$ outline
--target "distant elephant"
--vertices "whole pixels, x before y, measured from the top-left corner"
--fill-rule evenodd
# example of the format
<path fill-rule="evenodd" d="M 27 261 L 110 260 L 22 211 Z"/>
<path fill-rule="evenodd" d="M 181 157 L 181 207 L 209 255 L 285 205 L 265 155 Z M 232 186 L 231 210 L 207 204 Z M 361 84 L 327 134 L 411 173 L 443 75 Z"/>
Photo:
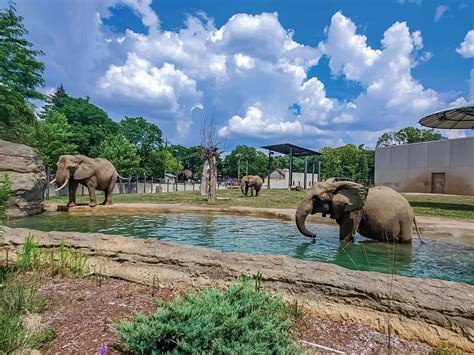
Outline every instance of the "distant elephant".
<path fill-rule="evenodd" d="M 297 227 L 302 234 L 309 237 L 316 237 L 316 235 L 308 230 L 305 225 L 305 220 L 309 214 L 322 213 L 324 218 L 328 213 L 331 219 L 335 219 L 340 227 L 339 239 L 347 242 L 353 240 L 355 233 L 359 232 L 364 237 L 387 242 L 411 243 L 413 234 L 412 223 L 414 223 L 418 236 L 421 237 L 412 208 L 406 199 L 399 193 L 388 187 L 382 186 L 374 187 L 369 189 L 359 184 L 348 181 L 337 181 L 333 178 L 325 181 L 314 184 L 298 206 L 295 217 Z"/>
<path fill-rule="evenodd" d="M 55 182 L 57 186 L 61 186 L 56 191 L 63 189 L 69 182 L 69 202 L 67 206 L 71 207 L 76 205 L 76 191 L 79 183 L 88 188 L 90 200 L 89 206 L 94 207 L 97 203 L 95 191 L 100 190 L 104 191 L 105 195 L 104 205 L 112 205 L 112 193 L 119 175 L 111 162 L 102 158 L 91 158 L 81 155 L 61 155 L 57 163 L 57 169 L 55 178 L 51 183 Z"/>
<path fill-rule="evenodd" d="M 241 191 L 244 196 L 248 196 L 248 191 L 250 187 L 251 191 L 251 196 L 253 196 L 253 189 L 256 192 L 255 197 L 257 197 L 259 192 L 261 189 L 263 184 L 263 180 L 258 176 L 247 175 L 242 178 L 240 184 Z"/>

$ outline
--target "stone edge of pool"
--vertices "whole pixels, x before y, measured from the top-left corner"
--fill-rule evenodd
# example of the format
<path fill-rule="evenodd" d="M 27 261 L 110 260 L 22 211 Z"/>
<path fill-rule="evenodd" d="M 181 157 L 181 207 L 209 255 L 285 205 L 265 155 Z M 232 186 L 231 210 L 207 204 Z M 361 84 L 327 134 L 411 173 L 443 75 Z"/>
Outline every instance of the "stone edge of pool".
<path fill-rule="evenodd" d="M 118 203 L 108 206 L 104 206 L 100 205 L 93 208 L 86 205 L 82 205 L 67 209 L 65 205 L 61 204 L 48 203 L 44 205 L 45 212 L 49 212 L 66 211 L 71 214 L 80 215 L 103 215 L 121 213 L 138 213 L 142 212 L 155 213 L 168 213 L 172 214 L 177 213 L 183 214 L 190 213 L 205 213 L 228 214 L 281 219 L 290 221 L 294 220 L 295 209 L 258 208 L 234 206 L 230 207 L 216 206 L 198 206 L 186 204 L 161 204 L 139 203 Z M 445 218 L 422 216 L 417 216 L 417 221 L 422 233 L 427 231 L 430 239 L 442 239 L 447 236 L 459 238 L 456 242 L 462 244 L 466 244 L 470 245 L 474 244 L 474 221 L 458 220 Z M 310 215 L 307 219 L 308 222 L 313 223 L 336 225 L 335 221 L 316 215 Z"/>
<path fill-rule="evenodd" d="M 72 247 L 86 254 L 92 268 L 105 275 L 150 285 L 157 276 L 161 285 L 179 288 L 195 288 L 209 286 L 221 287 L 243 275 L 255 275 L 259 270 L 263 276 L 263 284 L 271 290 L 282 292 L 287 300 L 299 302 L 310 312 L 326 318 L 366 324 L 379 331 L 387 331 L 389 318 L 393 333 L 403 338 L 423 341 L 433 346 L 441 344 L 451 345 L 468 352 L 474 352 L 474 309 L 472 305 L 474 287 L 466 284 L 432 279 L 421 279 L 371 272 L 349 270 L 333 264 L 305 261 L 283 256 L 259 256 L 242 253 L 225 253 L 209 249 L 177 244 L 151 239 L 141 239 L 97 233 L 57 232 L 43 232 L 20 228 L 2 227 L 4 237 L 1 243 L 0 261 L 5 262 L 7 249 L 12 260 L 15 250 L 21 247 L 26 236 L 31 233 L 43 248 L 58 248 L 63 239 Z"/>

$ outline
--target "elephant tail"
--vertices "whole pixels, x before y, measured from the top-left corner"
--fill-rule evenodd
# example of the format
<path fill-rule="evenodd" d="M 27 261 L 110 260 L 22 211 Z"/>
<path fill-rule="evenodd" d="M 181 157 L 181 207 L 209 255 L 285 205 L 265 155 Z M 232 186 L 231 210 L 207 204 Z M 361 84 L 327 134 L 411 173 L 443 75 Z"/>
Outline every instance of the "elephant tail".
<path fill-rule="evenodd" d="M 117 177 L 123 180 L 127 180 L 130 178 L 122 177 L 121 175 L 117 174 Z"/>
<path fill-rule="evenodd" d="M 417 224 L 415 215 L 413 215 L 413 220 L 417 234 L 419 238 L 421 243 L 424 244 L 426 243 L 422 240 L 420 231 Z"/>

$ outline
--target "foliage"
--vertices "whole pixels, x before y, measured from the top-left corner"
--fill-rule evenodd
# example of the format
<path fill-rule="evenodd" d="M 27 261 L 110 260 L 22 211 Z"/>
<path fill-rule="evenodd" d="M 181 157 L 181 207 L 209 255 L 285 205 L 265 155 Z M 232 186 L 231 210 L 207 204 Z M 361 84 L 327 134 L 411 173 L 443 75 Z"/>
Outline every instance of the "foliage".
<path fill-rule="evenodd" d="M 377 143 L 377 147 L 389 146 L 396 145 L 407 144 L 439 140 L 447 138 L 433 129 L 421 129 L 414 127 L 406 127 L 396 132 L 389 132 L 385 133 L 378 139 Z"/>
<path fill-rule="evenodd" d="M 103 141 L 100 145 L 99 150 L 99 155 L 103 158 L 110 160 L 121 175 L 132 175 L 137 173 L 139 168 L 140 158 L 135 148 L 123 135 L 119 134 Z"/>
<path fill-rule="evenodd" d="M 36 89 L 44 84 L 42 76 L 45 66 L 36 58 L 44 53 L 34 49 L 32 44 L 25 39 L 28 32 L 23 23 L 23 18 L 17 15 L 14 4 L 10 2 L 6 8 L 0 10 L 0 139 L 4 139 L 16 141 L 21 141 L 22 128 L 35 120 L 33 110 L 34 106 L 28 101 L 32 99 L 42 99 L 42 94 Z"/>
<path fill-rule="evenodd" d="M 233 284 L 225 291 L 214 289 L 209 289 L 196 293 L 189 292 L 169 304 L 159 304 L 162 308 L 153 315 L 149 316 L 139 315 L 131 322 L 125 321 L 115 325 L 119 337 L 123 345 L 131 352 L 142 354 L 179 353 L 301 353 L 300 349 L 293 345 L 289 332 L 292 322 L 287 309 L 280 297 L 273 297 L 263 290 L 257 291 L 248 281 L 240 284 Z"/>
<path fill-rule="evenodd" d="M 68 95 L 61 85 L 53 95 L 48 98 L 48 102 L 45 108 L 46 112 L 52 109 L 66 116 L 67 120 L 71 127 L 71 131 L 74 132 L 71 142 L 77 145 L 79 153 L 91 157 L 97 157 L 99 154 L 99 145 L 104 141 L 119 133 L 119 126 L 108 115 L 105 111 L 89 102 L 89 98 L 74 98 Z"/>
<path fill-rule="evenodd" d="M 268 174 L 268 157 L 263 153 L 258 151 L 253 147 L 242 145 L 238 145 L 233 151 L 224 158 L 223 162 L 225 175 L 233 176 L 237 177 L 240 165 L 240 173 L 241 177 L 247 174 L 250 175 L 256 175 L 264 177 Z"/>
<path fill-rule="evenodd" d="M 454 348 L 449 346 L 443 345 L 439 345 L 431 351 L 430 350 L 429 355 L 458 355 L 463 354 Z"/>
<path fill-rule="evenodd" d="M 194 146 L 188 148 L 181 145 L 175 145 L 173 144 L 168 147 L 168 149 L 176 159 L 183 163 L 183 168 L 191 170 L 194 177 L 199 177 L 202 175 L 203 159 L 202 149 L 198 146 Z"/>
<path fill-rule="evenodd" d="M 38 242 L 36 242 L 31 234 L 26 237 L 21 250 L 17 254 L 17 258 L 15 266 L 18 270 L 27 271 L 38 271 L 49 268 L 52 275 L 58 275 L 63 276 L 70 275 L 76 277 L 83 275 L 88 269 L 87 260 L 87 256 L 80 252 L 77 252 L 73 249 L 65 245 L 64 241 L 62 241 L 58 252 L 52 251 L 48 253 L 44 250 L 40 248 Z"/>
<path fill-rule="evenodd" d="M 1 181 L 0 179 L 0 223 L 5 217 L 5 213 L 8 201 L 9 201 L 11 194 L 11 182 L 8 176 L 9 175 L 5 175 Z"/>
<path fill-rule="evenodd" d="M 367 185 L 371 184 L 369 177 L 373 176 L 373 172 L 369 170 L 369 166 L 372 170 L 374 164 L 371 160 L 374 156 L 373 154 L 366 151 L 362 145 L 358 147 L 352 144 L 348 144 L 344 146 L 335 148 L 324 147 L 320 150 L 323 154 L 320 158 L 322 166 L 321 170 L 322 179 L 334 177 L 346 178 Z"/>
<path fill-rule="evenodd" d="M 29 282 L 21 280 L 11 280 L 7 272 L 0 280 L 1 287 L 0 288 L 0 353 L 11 353 L 15 351 L 29 347 L 30 348 L 35 345 L 32 341 L 25 328 L 21 317 L 26 313 L 41 312 L 44 308 L 46 301 L 37 294 L 37 286 L 36 282 Z"/>
<path fill-rule="evenodd" d="M 146 121 L 143 117 L 132 118 L 130 117 L 125 117 L 120 123 L 120 131 L 125 138 L 135 147 L 140 157 L 140 166 L 146 174 L 150 174 L 150 164 L 148 164 L 151 152 L 156 149 L 160 148 L 162 141 L 162 132 L 160 128 L 154 124 Z"/>
<path fill-rule="evenodd" d="M 50 167 L 55 165 L 61 155 L 77 153 L 77 145 L 72 142 L 73 138 L 72 129 L 64 115 L 51 109 L 47 111 L 44 119 L 38 122 L 38 126 L 34 135 L 32 145 L 39 149 L 41 157 L 45 166 Z"/>
<path fill-rule="evenodd" d="M 151 168 L 151 173 L 155 176 L 159 178 L 163 178 L 165 173 L 169 173 L 174 174 L 183 170 L 183 166 L 182 162 L 177 159 L 169 150 L 165 148 L 160 148 L 162 149 L 152 151 L 150 158 Z"/>

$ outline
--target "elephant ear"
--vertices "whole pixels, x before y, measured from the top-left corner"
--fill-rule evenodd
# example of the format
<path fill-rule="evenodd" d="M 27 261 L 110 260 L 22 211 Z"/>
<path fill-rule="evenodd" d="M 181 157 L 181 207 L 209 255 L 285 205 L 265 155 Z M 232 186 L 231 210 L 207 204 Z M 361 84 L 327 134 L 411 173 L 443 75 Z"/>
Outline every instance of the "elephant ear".
<path fill-rule="evenodd" d="M 346 206 L 345 209 L 346 212 L 351 212 L 359 210 L 364 206 L 368 193 L 368 189 L 362 185 L 353 182 L 347 181 L 343 181 L 335 184 L 336 186 L 335 194 L 339 194 L 347 198 L 349 202 Z"/>
<path fill-rule="evenodd" d="M 77 180 L 82 180 L 90 177 L 94 175 L 95 173 L 95 165 L 91 162 L 83 160 L 80 160 L 78 164 L 78 168 L 77 169 L 74 173 L 74 179 Z"/>

